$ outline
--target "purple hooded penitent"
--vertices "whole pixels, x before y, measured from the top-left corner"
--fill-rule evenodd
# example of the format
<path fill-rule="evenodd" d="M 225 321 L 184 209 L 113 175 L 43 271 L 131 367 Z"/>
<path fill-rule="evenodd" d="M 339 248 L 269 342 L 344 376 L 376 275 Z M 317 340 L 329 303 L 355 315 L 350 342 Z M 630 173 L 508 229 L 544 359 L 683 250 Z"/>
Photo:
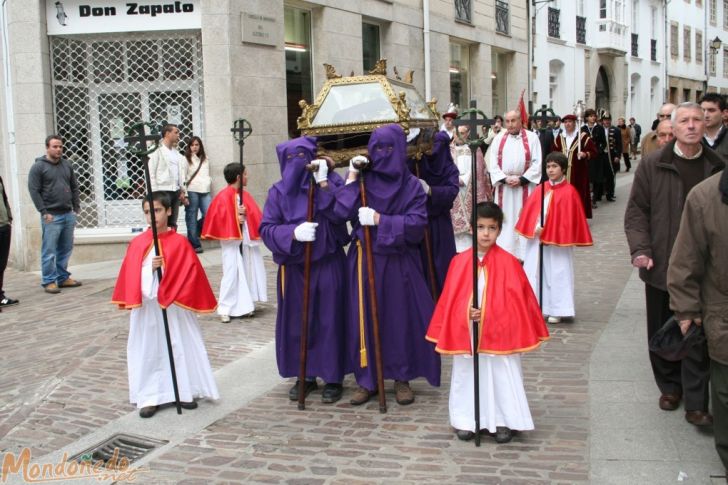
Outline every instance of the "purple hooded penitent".
<path fill-rule="evenodd" d="M 275 262 L 280 265 L 277 282 L 278 304 L 276 326 L 276 353 L 279 372 L 282 377 L 296 377 L 299 372 L 300 340 L 303 302 L 304 243 L 294 240 L 294 229 L 306 220 L 307 212 L 308 189 L 312 174 L 305 170 L 305 166 L 316 158 L 316 144 L 314 138 L 302 137 L 279 144 L 277 150 L 282 178 L 270 188 L 264 208 L 260 232 L 265 245 L 271 250 Z M 315 187 L 313 221 L 318 223 L 315 240 L 312 244 L 310 287 L 307 376 L 320 378 L 329 383 L 340 383 L 346 373 L 351 372 L 347 367 L 345 333 L 345 299 L 347 283 L 345 277 L 346 259 L 342 248 L 348 241 L 345 218 L 334 216 L 334 191 L 343 184 L 341 177 L 332 171 L 328 176 L 328 188 Z"/>
<path fill-rule="evenodd" d="M 427 222 L 426 196 L 417 178 L 411 175 L 406 165 L 406 138 L 400 125 L 387 125 L 372 132 L 368 147 L 371 167 L 359 175 L 364 177 L 368 205 L 380 214 L 379 226 L 370 226 L 382 349 L 383 374 L 385 378 L 405 381 L 424 376 L 432 386 L 440 386 L 440 359 L 432 345 L 425 340 L 425 335 L 433 309 L 433 302 L 425 281 L 419 249 Z M 335 213 L 350 220 L 353 226 L 352 241 L 348 254 L 348 270 L 347 340 L 349 367 L 353 368 L 358 384 L 370 390 L 376 389 L 376 375 L 366 258 L 363 230 L 358 221 L 358 210 L 361 205 L 359 183 L 351 183 L 338 189 L 336 195 Z M 359 289 L 361 285 L 363 295 L 365 348 L 368 359 L 366 368 L 361 365 L 360 312 Z"/>
<path fill-rule="evenodd" d="M 428 222 L 438 294 L 442 289 L 451 259 L 456 253 L 455 238 L 450 213 L 455 199 L 459 190 L 459 171 L 453 161 L 450 149 L 450 139 L 447 133 L 439 130 L 434 137 L 432 155 L 424 155 L 420 161 L 409 159 L 408 164 L 412 173 L 416 173 L 415 164 L 419 164 L 419 176 L 431 187 L 427 202 Z M 423 266 L 427 276 L 429 271 L 425 244 L 421 244 L 421 251 Z"/>

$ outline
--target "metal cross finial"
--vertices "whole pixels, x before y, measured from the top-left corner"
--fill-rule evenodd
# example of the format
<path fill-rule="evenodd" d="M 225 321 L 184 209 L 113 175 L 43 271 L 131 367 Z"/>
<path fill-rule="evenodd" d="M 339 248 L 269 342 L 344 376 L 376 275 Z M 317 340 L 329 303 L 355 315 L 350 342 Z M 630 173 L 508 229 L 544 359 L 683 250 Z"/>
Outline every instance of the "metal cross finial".
<path fill-rule="evenodd" d="M 540 129 L 546 129 L 548 122 L 557 121 L 561 118 L 557 116 L 553 110 L 553 109 L 544 104 L 542 104 L 540 109 L 536 110 L 531 117 L 532 120 L 540 121 Z"/>
<path fill-rule="evenodd" d="M 128 151 L 135 155 L 143 157 L 152 153 L 158 148 L 161 137 L 160 133 L 154 130 L 158 127 L 150 123 L 146 122 L 138 122 L 127 129 L 127 136 L 124 137 L 124 142 L 131 145 L 138 144 L 138 148 L 128 148 Z M 150 127 L 150 133 L 146 134 L 146 127 Z M 147 142 L 155 142 L 150 147 Z"/>
<path fill-rule="evenodd" d="M 250 123 L 246 120 L 241 118 L 235 121 L 233 126 L 230 130 L 238 143 L 242 143 L 244 139 L 252 134 L 252 127 Z"/>
<path fill-rule="evenodd" d="M 495 124 L 495 120 L 489 119 L 485 113 L 477 109 L 477 104 L 475 100 L 471 100 L 469 109 L 463 111 L 456 120 L 452 121 L 454 126 L 468 126 L 470 133 L 468 143 L 471 147 L 479 145 L 483 141 L 483 137 L 478 137 L 478 126 L 490 126 Z M 468 115 L 467 118 L 464 116 Z"/>

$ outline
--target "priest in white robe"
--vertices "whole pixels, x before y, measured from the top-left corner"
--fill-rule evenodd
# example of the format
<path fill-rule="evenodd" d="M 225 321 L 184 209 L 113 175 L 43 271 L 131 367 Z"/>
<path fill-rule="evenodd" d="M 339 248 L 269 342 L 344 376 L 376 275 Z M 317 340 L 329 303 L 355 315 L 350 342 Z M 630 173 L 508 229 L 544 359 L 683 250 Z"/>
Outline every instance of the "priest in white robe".
<path fill-rule="evenodd" d="M 520 114 L 516 111 L 511 111 L 505 114 L 506 130 L 495 137 L 490 148 L 490 157 L 488 164 L 491 182 L 495 190 L 494 200 L 502 209 L 504 213 L 503 228 L 497 244 L 522 261 L 525 256 L 525 243 L 514 230 L 522 208 L 529 195 L 541 180 L 542 158 L 540 142 L 536 134 L 523 128 Z"/>

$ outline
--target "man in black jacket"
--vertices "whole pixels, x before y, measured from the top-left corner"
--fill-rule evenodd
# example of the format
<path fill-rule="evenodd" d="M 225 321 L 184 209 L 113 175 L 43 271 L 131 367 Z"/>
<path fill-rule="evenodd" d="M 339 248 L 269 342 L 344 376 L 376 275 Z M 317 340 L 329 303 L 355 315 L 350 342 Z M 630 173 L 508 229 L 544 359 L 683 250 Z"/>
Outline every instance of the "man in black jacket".
<path fill-rule="evenodd" d="M 28 188 L 35 207 L 41 215 L 42 238 L 41 257 L 42 286 L 47 293 L 60 293 L 61 289 L 81 286 L 81 282 L 71 278 L 67 268 L 73 248 L 73 239 L 76 216 L 80 209 L 80 200 L 79 187 L 70 161 L 63 158 L 63 142 L 59 135 L 51 135 L 46 138 L 46 155 L 37 158 L 28 175 Z"/>
<path fill-rule="evenodd" d="M 597 202 L 601 200 L 604 193 L 604 174 L 606 166 L 609 162 L 609 158 L 606 151 L 607 146 L 607 142 L 604 128 L 596 122 L 597 118 L 597 112 L 593 109 L 587 109 L 584 114 L 586 120 L 586 124 L 582 126 L 582 131 L 588 133 L 597 148 L 598 156 L 594 159 L 589 161 L 589 177 L 592 187 L 593 196 L 592 201 L 593 208 L 597 208 Z"/>
<path fill-rule="evenodd" d="M 725 142 L 727 129 L 723 125 L 723 113 L 728 111 L 728 106 L 724 96 L 720 94 L 712 92 L 704 95 L 700 101 L 700 105 L 703 110 L 705 121 L 705 132 L 702 141 L 704 145 L 709 147 L 721 156 L 724 161 L 728 161 L 728 142 Z"/>
<path fill-rule="evenodd" d="M 606 200 L 611 202 L 615 201 L 615 182 L 616 173 L 619 169 L 622 156 L 622 139 L 620 129 L 611 125 L 611 117 L 607 111 L 602 115 L 602 122 L 606 137 L 606 141 L 607 149 L 606 148 L 608 162 L 604 166 L 604 182 L 606 194 Z"/>
<path fill-rule="evenodd" d="M 0 199 L 0 309 L 18 304 L 18 300 L 8 298 L 5 294 L 3 289 L 4 277 L 4 272 L 7 266 L 10 246 L 11 231 L 12 215 L 5 190 L 4 183 L 0 176 L 0 193 L 2 197 Z"/>

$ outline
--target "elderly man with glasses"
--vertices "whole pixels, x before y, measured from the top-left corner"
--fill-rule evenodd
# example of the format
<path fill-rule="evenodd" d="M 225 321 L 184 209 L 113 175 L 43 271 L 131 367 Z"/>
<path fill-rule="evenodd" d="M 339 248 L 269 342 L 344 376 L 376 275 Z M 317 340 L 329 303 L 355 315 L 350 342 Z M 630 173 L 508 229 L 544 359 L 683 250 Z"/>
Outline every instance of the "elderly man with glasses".
<path fill-rule="evenodd" d="M 653 130 L 646 135 L 642 143 L 642 157 L 643 159 L 650 153 L 660 148 L 657 137 L 657 125 L 664 120 L 669 120 L 671 115 L 675 108 L 675 105 L 671 103 L 664 103 L 657 114 L 657 118 L 653 124 Z"/>

